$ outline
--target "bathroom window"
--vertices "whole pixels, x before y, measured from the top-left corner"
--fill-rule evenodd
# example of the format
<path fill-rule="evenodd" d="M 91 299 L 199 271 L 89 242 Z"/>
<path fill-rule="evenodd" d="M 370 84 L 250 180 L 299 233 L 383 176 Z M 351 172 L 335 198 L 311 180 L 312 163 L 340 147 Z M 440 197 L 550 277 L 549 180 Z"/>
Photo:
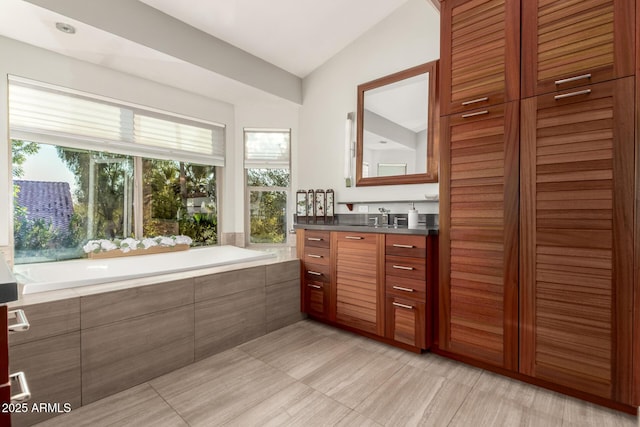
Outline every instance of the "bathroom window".
<path fill-rule="evenodd" d="M 14 246 L 16 263 L 51 261 L 83 257 L 82 246 L 90 239 L 118 239 L 127 237 L 184 234 L 191 236 L 195 245 L 217 245 L 217 210 L 216 167 L 224 165 L 224 125 L 202 122 L 157 111 L 152 111 L 79 92 L 40 84 L 11 76 L 9 83 L 9 120 L 13 159 L 14 205 Z"/>
<path fill-rule="evenodd" d="M 290 130 L 274 129 L 244 129 L 244 137 L 246 180 L 247 184 L 248 244 L 285 244 L 287 240 L 287 232 L 288 202 L 290 191 Z"/>

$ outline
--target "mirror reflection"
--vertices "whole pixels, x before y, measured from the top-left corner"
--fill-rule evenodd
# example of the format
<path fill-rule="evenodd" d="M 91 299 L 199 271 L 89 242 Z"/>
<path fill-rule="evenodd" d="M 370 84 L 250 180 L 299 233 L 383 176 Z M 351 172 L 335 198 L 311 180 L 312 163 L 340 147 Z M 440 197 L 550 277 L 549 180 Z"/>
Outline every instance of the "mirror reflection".
<path fill-rule="evenodd" d="M 421 173 L 426 173 L 427 123 L 429 73 L 424 73 L 413 77 L 366 91 L 364 95 L 363 140 L 363 164 L 368 166 L 363 172 L 363 178 Z"/>
<path fill-rule="evenodd" d="M 435 95 L 437 62 L 432 62 L 381 78 L 358 86 L 358 111 L 356 185 L 380 185 L 427 182 L 437 182 L 437 173 L 434 121 L 437 108 L 437 99 Z"/>

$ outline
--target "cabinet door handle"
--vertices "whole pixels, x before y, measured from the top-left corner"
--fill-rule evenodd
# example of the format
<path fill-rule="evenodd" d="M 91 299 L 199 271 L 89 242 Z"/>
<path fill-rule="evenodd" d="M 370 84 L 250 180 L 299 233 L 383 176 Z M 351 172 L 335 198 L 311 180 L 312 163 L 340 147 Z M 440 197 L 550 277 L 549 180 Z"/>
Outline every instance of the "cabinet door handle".
<path fill-rule="evenodd" d="M 490 99 L 487 97 L 481 97 L 483 98 L 478 98 L 476 99 L 463 102 L 462 101 L 462 106 L 465 106 L 481 102 L 487 101 Z"/>
<path fill-rule="evenodd" d="M 324 239 L 320 238 L 307 237 L 307 240 L 310 241 L 321 241 Z"/>
<path fill-rule="evenodd" d="M 398 286 L 394 286 L 396 285 L 392 286 L 393 289 L 402 291 L 407 292 L 414 292 L 414 289 Z"/>
<path fill-rule="evenodd" d="M 398 244 L 394 244 L 391 246 L 398 248 L 406 248 L 411 249 L 416 247 L 413 245 Z"/>
<path fill-rule="evenodd" d="M 307 273 L 313 275 L 318 276 L 322 276 L 322 273 L 314 271 L 308 270 Z"/>
<path fill-rule="evenodd" d="M 591 89 L 585 89 L 587 90 L 583 90 L 564 94 L 557 95 L 553 98 L 556 100 L 559 100 L 582 95 L 587 95 L 591 93 Z"/>
<path fill-rule="evenodd" d="M 321 289 L 322 287 L 318 285 L 309 284 L 306 286 L 316 289 Z"/>
<path fill-rule="evenodd" d="M 460 117 L 465 118 L 469 118 L 482 115 L 488 114 L 490 112 L 487 110 L 477 112 L 464 114 Z"/>
<path fill-rule="evenodd" d="M 394 265 L 392 266 L 394 269 L 407 270 L 413 270 L 416 268 L 404 266 L 398 265 Z"/>
<path fill-rule="evenodd" d="M 409 305 L 399 303 L 395 302 L 393 302 L 393 305 L 397 307 L 406 309 L 413 310 L 414 307 Z"/>
<path fill-rule="evenodd" d="M 584 79 L 589 79 L 591 78 L 591 74 L 589 72 L 588 74 L 580 75 L 568 78 L 562 79 L 555 81 L 555 85 L 559 85 L 572 82 L 577 81 Z"/>
<path fill-rule="evenodd" d="M 29 330 L 30 324 L 23 310 L 18 308 L 17 310 L 13 310 L 8 313 L 8 319 L 16 318 L 16 323 L 12 324 L 8 326 L 8 331 L 12 333 L 19 332 L 23 332 Z"/>
<path fill-rule="evenodd" d="M 10 381 L 16 381 L 18 384 L 20 389 L 20 393 L 13 395 L 10 399 L 12 403 L 24 402 L 29 400 L 31 398 L 31 394 L 28 386 L 24 372 L 18 372 L 9 376 Z"/>
<path fill-rule="evenodd" d="M 345 236 L 346 239 L 357 240 L 361 240 L 364 238 L 360 236 Z"/>
<path fill-rule="evenodd" d="M 313 254 L 309 254 L 306 256 L 313 258 L 322 258 L 322 256 L 320 255 Z"/>

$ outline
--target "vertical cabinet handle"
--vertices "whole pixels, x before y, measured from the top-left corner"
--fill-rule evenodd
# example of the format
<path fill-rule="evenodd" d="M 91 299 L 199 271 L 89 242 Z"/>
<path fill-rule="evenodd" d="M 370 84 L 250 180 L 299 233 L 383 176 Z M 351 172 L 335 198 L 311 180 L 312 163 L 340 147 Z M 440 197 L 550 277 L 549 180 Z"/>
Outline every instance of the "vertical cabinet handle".
<path fill-rule="evenodd" d="M 10 324 L 8 327 L 8 331 L 12 333 L 19 332 L 23 332 L 29 330 L 30 325 L 26 316 L 22 309 L 16 309 L 18 310 L 13 310 L 8 313 L 8 320 L 16 319 L 16 323 Z"/>
<path fill-rule="evenodd" d="M 393 305 L 397 307 L 406 309 L 413 310 L 414 307 L 409 305 L 399 303 L 395 302 L 393 302 Z"/>
<path fill-rule="evenodd" d="M 10 381 L 18 383 L 20 391 L 19 393 L 10 397 L 12 403 L 24 402 L 29 400 L 31 398 L 31 394 L 28 386 L 24 372 L 19 372 L 10 375 Z"/>

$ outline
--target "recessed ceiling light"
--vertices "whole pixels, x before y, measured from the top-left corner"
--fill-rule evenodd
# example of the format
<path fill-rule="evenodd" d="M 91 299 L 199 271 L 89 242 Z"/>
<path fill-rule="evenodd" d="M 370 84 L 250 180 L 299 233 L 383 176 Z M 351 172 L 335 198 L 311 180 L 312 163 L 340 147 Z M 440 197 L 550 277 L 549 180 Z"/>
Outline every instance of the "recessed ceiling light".
<path fill-rule="evenodd" d="M 387 144 L 387 141 L 385 140 L 380 140 L 379 143 L 382 144 Z"/>
<path fill-rule="evenodd" d="M 56 28 L 62 32 L 66 33 L 67 34 L 74 34 L 77 32 L 76 31 L 75 27 L 69 24 L 61 22 L 57 22 L 56 24 Z"/>

